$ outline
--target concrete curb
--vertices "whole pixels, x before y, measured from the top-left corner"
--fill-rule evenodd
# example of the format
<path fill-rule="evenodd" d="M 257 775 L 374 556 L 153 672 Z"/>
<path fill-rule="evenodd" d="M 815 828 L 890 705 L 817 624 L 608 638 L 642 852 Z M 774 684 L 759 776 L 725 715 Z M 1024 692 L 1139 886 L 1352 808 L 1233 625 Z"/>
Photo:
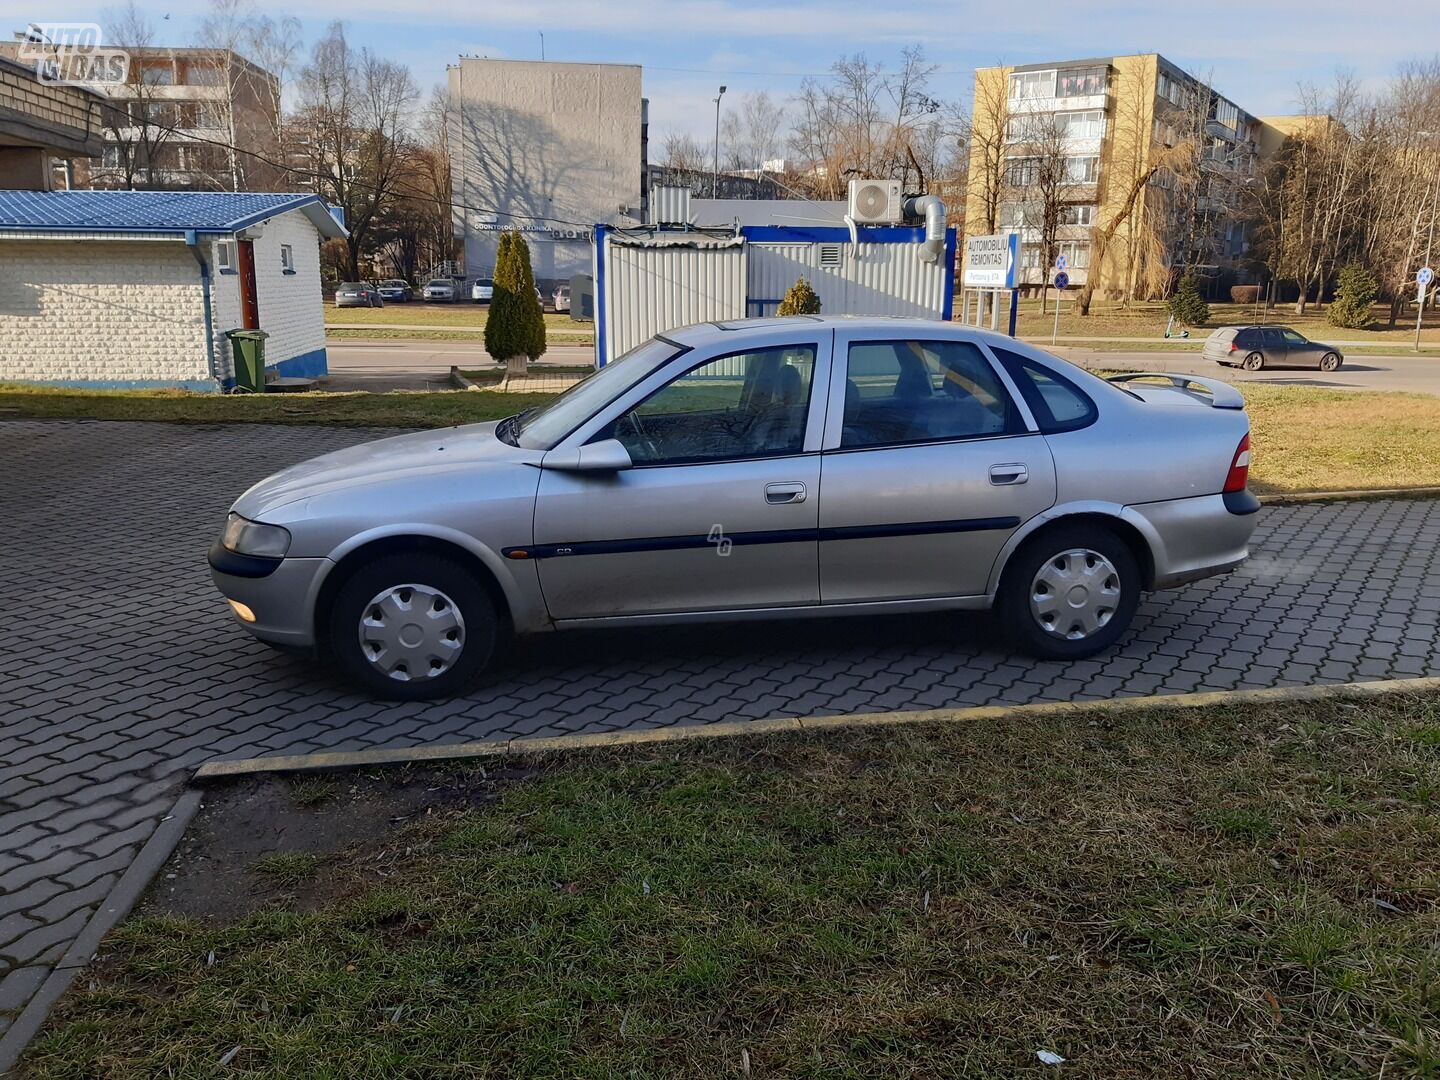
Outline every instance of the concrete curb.
<path fill-rule="evenodd" d="M 1298 504 L 1326 501 L 1356 501 L 1382 499 L 1426 498 L 1440 497 L 1440 487 L 1425 487 L 1389 489 L 1368 489 L 1326 492 L 1299 492 L 1257 496 L 1262 505 L 1275 505 Z"/>
<path fill-rule="evenodd" d="M 972 722 L 1006 718 L 1157 709 L 1176 710 L 1221 705 L 1299 701 L 1440 691 L 1440 677 L 1167 695 L 1152 695 L 1079 702 L 1065 702 L 800 718 L 783 718 L 621 732 L 345 752 L 277 756 L 208 762 L 194 773 L 193 783 L 203 784 L 256 775 L 342 770 L 379 765 L 410 764 L 583 749 L 591 749 L 829 729 L 879 727 L 903 724 Z"/>
<path fill-rule="evenodd" d="M 449 372 L 449 381 L 456 389 L 470 391 L 479 391 L 482 387 L 465 377 L 457 366 L 452 365 Z"/>
<path fill-rule="evenodd" d="M 0 1039 L 0 1074 L 7 1073 L 42 1026 L 50 1010 L 94 955 L 106 934 L 129 912 L 174 850 L 200 805 L 202 792 L 189 789 L 180 796 L 92 917 L 11 1026 Z"/>

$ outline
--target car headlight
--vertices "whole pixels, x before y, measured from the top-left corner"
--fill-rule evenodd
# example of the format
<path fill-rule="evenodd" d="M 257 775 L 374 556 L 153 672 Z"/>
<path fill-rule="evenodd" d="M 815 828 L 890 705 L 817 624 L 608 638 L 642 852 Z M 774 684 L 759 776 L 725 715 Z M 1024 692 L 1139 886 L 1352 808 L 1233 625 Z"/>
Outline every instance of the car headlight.
<path fill-rule="evenodd" d="M 251 521 L 232 511 L 228 516 L 222 538 L 223 546 L 238 554 L 275 558 L 285 557 L 291 540 L 290 532 L 282 527 Z"/>

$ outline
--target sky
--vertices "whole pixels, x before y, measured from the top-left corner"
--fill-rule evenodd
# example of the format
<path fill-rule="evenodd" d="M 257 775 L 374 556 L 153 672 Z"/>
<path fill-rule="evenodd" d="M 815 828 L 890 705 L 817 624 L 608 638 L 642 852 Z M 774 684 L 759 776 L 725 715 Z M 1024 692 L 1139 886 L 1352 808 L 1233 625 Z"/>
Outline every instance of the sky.
<path fill-rule="evenodd" d="M 716 87 L 728 85 L 726 104 L 749 92 L 764 90 L 783 102 L 808 75 L 822 77 L 837 58 L 860 52 L 892 68 L 904 47 L 919 43 L 938 67 L 931 92 L 940 99 L 970 101 L 974 67 L 1158 51 L 1255 115 L 1298 112 L 1301 83 L 1324 84 L 1342 69 L 1370 87 L 1380 87 L 1402 62 L 1440 53 L 1440 5 L 1420 2 L 1387 7 L 1344 0 L 1265 0 L 1245 5 L 1165 0 L 1021 0 L 1016 4 L 899 0 L 780 0 L 426 0 L 419 4 L 381 0 L 254 0 L 256 9 L 278 18 L 291 13 L 301 19 L 307 48 L 333 18 L 345 21 L 350 41 L 409 65 L 422 89 L 444 83 L 446 66 L 462 54 L 535 60 L 549 60 L 637 63 L 644 67 L 644 92 L 651 102 L 651 136 L 657 144 L 670 132 L 712 138 Z M 8 34 L 32 21 L 104 22 L 111 5 L 67 0 L 0 0 L 0 30 Z M 157 25 L 157 44 L 193 45 L 207 0 L 135 0 Z"/>

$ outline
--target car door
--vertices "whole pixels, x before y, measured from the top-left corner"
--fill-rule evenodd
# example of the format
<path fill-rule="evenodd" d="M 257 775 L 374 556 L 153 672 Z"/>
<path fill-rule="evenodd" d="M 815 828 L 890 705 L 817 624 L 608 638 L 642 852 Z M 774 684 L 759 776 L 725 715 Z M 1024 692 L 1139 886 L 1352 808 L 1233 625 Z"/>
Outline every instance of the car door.
<path fill-rule="evenodd" d="M 609 474 L 543 470 L 534 523 L 541 584 L 551 616 L 559 620 L 730 609 L 770 608 L 818 603 L 817 534 L 820 470 L 819 450 L 832 331 L 703 359 L 683 356 L 667 382 L 636 400 L 628 394 L 584 442 L 618 439 L 628 449 L 634 466 Z"/>
<path fill-rule="evenodd" d="M 1281 330 L 1276 328 L 1264 328 L 1261 332 L 1266 366 L 1282 366 L 1288 362 L 1288 348 Z"/>
<path fill-rule="evenodd" d="M 1284 329 L 1279 332 L 1287 350 L 1286 362 L 1293 365 L 1318 366 L 1322 350 L 1303 336 L 1291 329 Z"/>
<path fill-rule="evenodd" d="M 872 332 L 837 332 L 831 378 L 831 402 L 822 452 L 819 565 L 822 603 L 841 604 L 984 594 L 995 559 L 1008 538 L 1024 522 L 1055 503 L 1055 470 L 1049 448 L 1005 376 L 975 342 L 944 337 L 877 339 Z"/>

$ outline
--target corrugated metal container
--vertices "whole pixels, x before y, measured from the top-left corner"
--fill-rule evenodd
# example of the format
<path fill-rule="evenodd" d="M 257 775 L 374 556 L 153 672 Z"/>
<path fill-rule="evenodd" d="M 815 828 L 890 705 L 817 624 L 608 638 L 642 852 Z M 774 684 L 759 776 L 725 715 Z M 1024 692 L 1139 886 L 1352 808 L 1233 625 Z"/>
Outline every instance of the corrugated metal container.
<path fill-rule="evenodd" d="M 605 360 L 617 358 L 656 334 L 675 327 L 705 321 L 745 318 L 746 278 L 746 254 L 744 245 L 737 241 L 724 246 L 680 246 L 644 247 L 605 237 L 603 287 Z"/>
<path fill-rule="evenodd" d="M 748 315 L 774 315 L 775 307 L 799 276 L 805 276 L 820 299 L 823 313 L 936 318 L 942 318 L 948 272 L 943 260 L 930 264 L 919 259 L 917 244 L 895 243 L 828 244 L 820 243 L 751 244 L 749 263 L 750 290 Z M 823 249 L 839 247 L 839 265 L 822 265 L 822 259 L 834 257 Z"/>
<path fill-rule="evenodd" d="M 652 189 L 650 197 L 651 218 L 652 224 L 665 225 L 685 225 L 690 223 L 691 215 L 691 190 L 687 187 L 659 186 Z"/>

